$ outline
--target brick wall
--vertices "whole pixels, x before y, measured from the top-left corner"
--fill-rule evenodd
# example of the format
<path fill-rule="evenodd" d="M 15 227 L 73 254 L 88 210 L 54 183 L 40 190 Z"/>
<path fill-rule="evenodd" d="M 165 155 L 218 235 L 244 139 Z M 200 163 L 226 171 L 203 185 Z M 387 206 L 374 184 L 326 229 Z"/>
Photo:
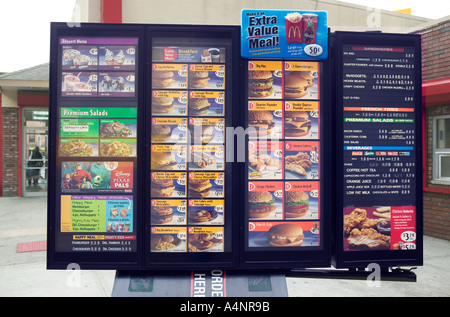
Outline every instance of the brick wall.
<path fill-rule="evenodd" d="M 446 104 L 426 107 L 426 123 L 425 127 L 426 139 L 425 173 L 424 206 L 424 234 L 438 238 L 450 240 L 450 185 L 432 184 L 433 158 L 433 130 L 432 126 L 433 122 L 433 117 L 439 115 L 450 115 L 450 99 Z M 418 32 L 422 35 L 422 63 L 423 81 L 450 77 L 450 20 L 448 20 Z"/>
<path fill-rule="evenodd" d="M 3 157 L 3 197 L 14 196 L 19 196 L 19 180 L 18 175 L 21 171 L 18 163 L 20 147 L 19 142 L 19 108 L 2 108 L 3 114 Z"/>
<path fill-rule="evenodd" d="M 418 33 L 422 34 L 422 65 L 423 81 L 448 77 L 450 74 L 450 20 L 447 21 L 443 22 L 424 30 L 419 31 Z"/>

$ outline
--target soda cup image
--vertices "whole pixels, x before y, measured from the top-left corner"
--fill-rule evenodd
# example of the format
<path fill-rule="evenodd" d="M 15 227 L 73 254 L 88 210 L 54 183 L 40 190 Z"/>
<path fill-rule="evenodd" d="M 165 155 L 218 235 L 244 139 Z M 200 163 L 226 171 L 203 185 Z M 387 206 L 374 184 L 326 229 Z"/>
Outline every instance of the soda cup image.
<path fill-rule="evenodd" d="M 317 27 L 318 19 L 318 15 L 314 14 L 304 14 L 302 18 L 303 38 L 303 42 L 306 44 L 314 44 L 316 39 Z"/>
<path fill-rule="evenodd" d="M 288 13 L 285 17 L 286 36 L 287 44 L 298 43 L 298 44 L 302 44 L 303 30 L 302 15 L 301 14 L 297 12 L 292 12 L 294 13 Z"/>

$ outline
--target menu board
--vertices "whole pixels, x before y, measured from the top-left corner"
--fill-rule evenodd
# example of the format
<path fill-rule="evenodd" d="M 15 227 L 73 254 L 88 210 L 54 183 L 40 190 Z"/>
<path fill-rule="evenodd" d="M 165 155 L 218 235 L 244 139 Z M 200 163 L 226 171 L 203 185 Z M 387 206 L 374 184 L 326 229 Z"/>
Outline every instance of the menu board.
<path fill-rule="evenodd" d="M 55 248 L 55 252 L 68 253 L 137 253 L 137 188 L 138 124 L 137 83 L 138 57 L 138 37 L 114 37 L 60 36 L 58 40 L 57 88 L 56 115 L 56 179 L 55 184 L 57 208 L 55 218 L 57 224 Z"/>
<path fill-rule="evenodd" d="M 247 120 L 248 148 L 246 210 L 246 251 L 291 251 L 320 249 L 323 245 L 321 238 L 321 226 L 323 219 L 321 207 L 321 158 L 320 119 L 321 63 L 308 61 L 284 60 L 249 60 L 248 65 L 247 108 Z"/>
<path fill-rule="evenodd" d="M 420 87 L 416 60 L 418 56 L 417 49 L 413 46 L 370 44 L 343 44 L 341 53 L 342 81 L 340 87 L 342 95 L 340 107 L 343 115 L 342 129 L 340 137 L 342 141 L 342 173 L 341 180 L 343 209 L 342 213 L 343 233 L 343 252 L 351 252 L 393 250 L 400 252 L 418 249 L 419 222 L 418 184 L 421 171 L 417 159 L 420 154 L 420 140 L 417 136 L 420 117 L 418 106 L 417 91 Z"/>
<path fill-rule="evenodd" d="M 150 216 L 149 249 L 151 261 L 157 258 L 157 254 L 193 254 L 230 252 L 231 246 L 229 232 L 227 200 L 225 194 L 227 183 L 225 175 L 226 170 L 225 157 L 226 146 L 225 135 L 225 125 L 226 105 L 229 95 L 226 78 L 230 75 L 226 62 L 229 46 L 212 41 L 208 44 L 198 45 L 187 44 L 169 39 L 156 39 L 152 51 L 151 78 L 151 99 L 150 112 L 151 129 L 149 137 L 150 159 L 150 205 L 148 209 Z"/>

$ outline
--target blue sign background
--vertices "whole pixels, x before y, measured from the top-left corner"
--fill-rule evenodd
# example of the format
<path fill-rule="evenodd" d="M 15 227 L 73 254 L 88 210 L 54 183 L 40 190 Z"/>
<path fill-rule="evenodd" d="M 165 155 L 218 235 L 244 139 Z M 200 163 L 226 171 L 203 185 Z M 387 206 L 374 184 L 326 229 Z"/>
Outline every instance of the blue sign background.
<path fill-rule="evenodd" d="M 328 58 L 328 39 L 327 12 L 321 11 L 269 10 L 257 10 L 243 9 L 241 17 L 241 55 L 243 58 L 262 59 L 268 59 L 272 58 L 276 59 L 283 58 L 309 60 L 322 60 Z M 304 15 L 310 14 L 314 14 L 318 16 L 316 35 L 314 43 L 292 43 L 288 44 L 288 39 L 285 20 L 286 14 L 298 13 L 302 16 L 302 20 L 298 25 L 303 25 Z M 302 38 L 306 30 L 302 29 L 299 33 L 298 28 L 294 33 L 291 29 L 291 36 L 293 35 Z"/>

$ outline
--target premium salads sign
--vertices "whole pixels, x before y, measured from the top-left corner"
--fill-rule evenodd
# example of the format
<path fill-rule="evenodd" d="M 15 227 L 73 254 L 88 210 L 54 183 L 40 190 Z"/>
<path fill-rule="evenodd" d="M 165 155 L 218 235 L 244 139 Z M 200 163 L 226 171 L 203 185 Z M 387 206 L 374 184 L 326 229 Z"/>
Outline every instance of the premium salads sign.
<path fill-rule="evenodd" d="M 296 11 L 274 10 L 251 10 L 243 9 L 241 17 L 241 56 L 245 58 L 285 58 L 318 59 L 326 59 L 328 56 L 328 41 L 327 12 L 319 11 Z"/>

